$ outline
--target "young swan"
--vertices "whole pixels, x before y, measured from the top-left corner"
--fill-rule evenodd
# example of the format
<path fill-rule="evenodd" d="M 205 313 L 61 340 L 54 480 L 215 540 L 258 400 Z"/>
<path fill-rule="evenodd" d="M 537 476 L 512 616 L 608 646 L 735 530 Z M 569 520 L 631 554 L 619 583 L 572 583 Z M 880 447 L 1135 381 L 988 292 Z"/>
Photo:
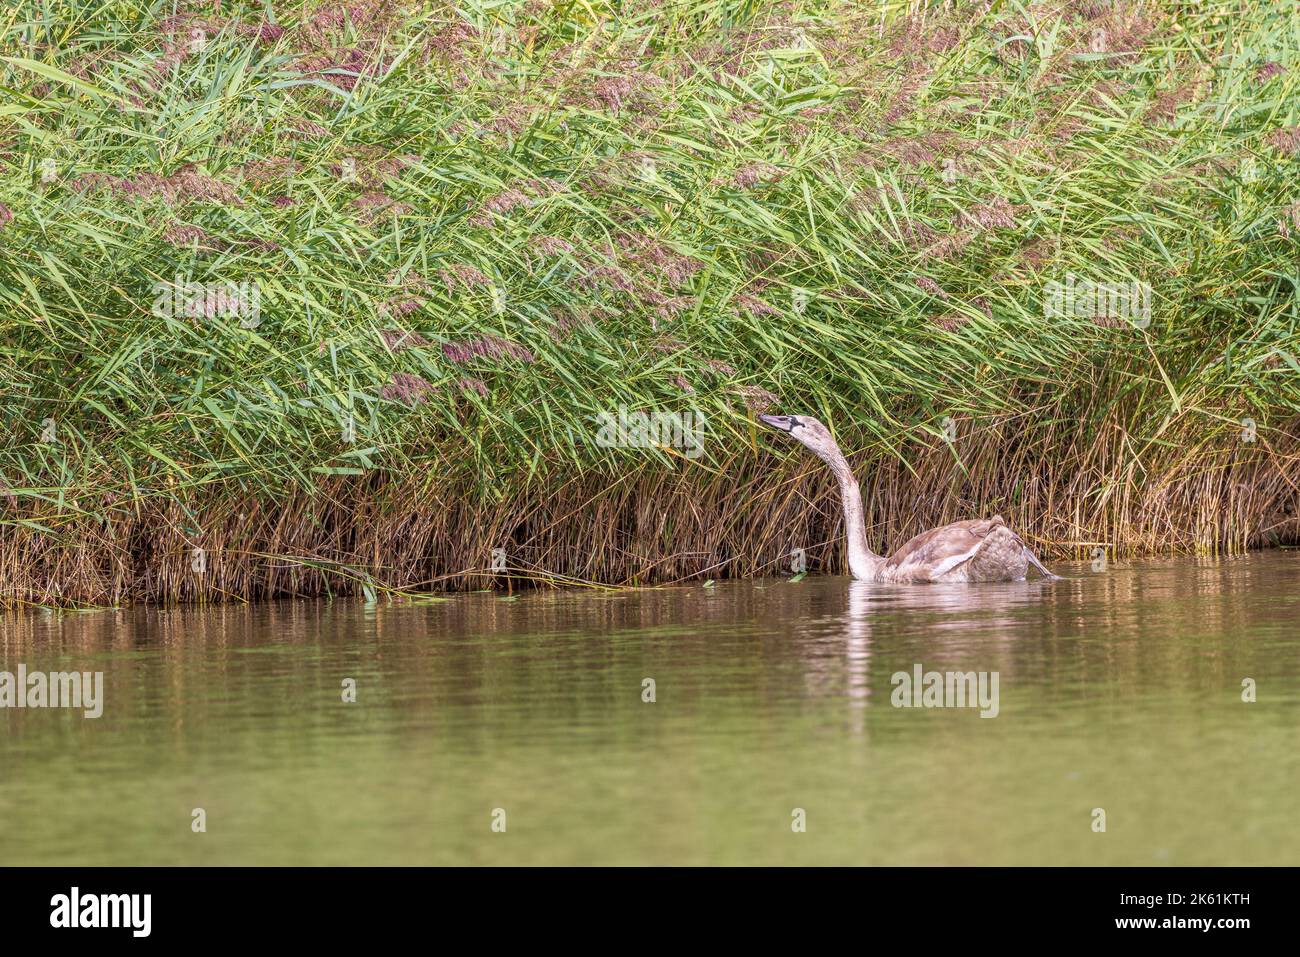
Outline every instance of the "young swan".
<path fill-rule="evenodd" d="M 987 520 L 962 521 L 927 531 L 909 540 L 887 558 L 876 554 L 867 547 L 863 506 L 859 486 L 846 460 L 827 428 L 819 420 L 806 416 L 759 415 L 759 419 L 773 429 L 786 433 L 807 447 L 827 464 L 839 482 L 845 524 L 850 571 L 854 579 L 873 582 L 926 583 L 1017 581 L 1025 579 L 1030 564 L 1046 578 L 1059 578 L 1045 568 L 1019 537 L 1008 528 L 1000 515 Z"/>

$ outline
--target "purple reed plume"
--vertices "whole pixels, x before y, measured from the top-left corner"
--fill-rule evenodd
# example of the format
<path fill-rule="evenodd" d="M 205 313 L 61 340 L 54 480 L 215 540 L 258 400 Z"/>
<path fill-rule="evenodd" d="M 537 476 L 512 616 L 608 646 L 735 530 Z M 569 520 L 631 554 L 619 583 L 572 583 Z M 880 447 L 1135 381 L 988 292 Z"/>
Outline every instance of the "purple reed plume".
<path fill-rule="evenodd" d="M 427 402 L 427 394 L 432 391 L 436 391 L 436 387 L 421 376 L 404 372 L 394 372 L 389 383 L 382 388 L 381 393 L 382 398 L 392 401 L 397 401 L 410 406 Z"/>

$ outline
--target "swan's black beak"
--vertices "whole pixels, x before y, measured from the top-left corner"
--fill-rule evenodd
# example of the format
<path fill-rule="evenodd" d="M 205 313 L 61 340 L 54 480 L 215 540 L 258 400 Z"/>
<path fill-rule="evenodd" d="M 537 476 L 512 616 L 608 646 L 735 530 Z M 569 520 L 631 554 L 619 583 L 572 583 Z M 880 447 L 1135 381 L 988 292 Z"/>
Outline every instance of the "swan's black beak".
<path fill-rule="evenodd" d="M 779 431 L 789 433 L 797 423 L 794 417 L 790 416 L 774 415 L 769 415 L 763 414 L 758 416 L 758 419 L 770 427 Z"/>

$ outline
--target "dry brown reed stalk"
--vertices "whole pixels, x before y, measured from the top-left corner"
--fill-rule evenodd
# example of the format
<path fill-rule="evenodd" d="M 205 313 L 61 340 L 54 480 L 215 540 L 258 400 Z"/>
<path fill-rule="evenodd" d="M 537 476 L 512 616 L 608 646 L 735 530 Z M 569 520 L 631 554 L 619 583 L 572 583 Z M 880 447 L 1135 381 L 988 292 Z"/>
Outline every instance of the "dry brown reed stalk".
<path fill-rule="evenodd" d="M 564 482 L 537 482 L 494 502 L 472 486 L 432 478 L 420 484 L 337 477 L 284 503 L 244 501 L 228 493 L 136 511 L 125 501 L 105 521 L 20 510 L 32 523 L 0 525 L 0 603 L 5 606 L 247 600 L 382 590 L 437 591 L 532 583 L 633 585 L 771 574 L 787 569 L 792 548 L 803 548 L 813 571 L 844 574 L 840 511 L 834 482 L 819 464 L 804 457 L 745 450 L 715 471 L 646 469 L 615 478 L 602 474 L 576 475 Z M 1232 430 L 1172 429 L 1167 444 L 1136 449 L 1117 411 L 1101 434 L 1082 436 L 1065 420 L 1033 432 L 1032 444 L 1020 419 L 957 422 L 958 461 L 933 427 L 920 422 L 904 439 L 904 463 L 883 450 L 860 450 L 851 456 L 863 487 L 872 544 L 887 552 L 923 529 L 997 510 L 1051 558 L 1086 557 L 1098 546 L 1115 555 L 1162 552 L 1231 552 L 1300 540 L 1300 423 L 1295 421 L 1243 444 Z M 507 573 L 492 573 L 492 552 L 501 547 L 507 554 Z M 195 572 L 195 548 L 204 550 L 204 572 Z"/>

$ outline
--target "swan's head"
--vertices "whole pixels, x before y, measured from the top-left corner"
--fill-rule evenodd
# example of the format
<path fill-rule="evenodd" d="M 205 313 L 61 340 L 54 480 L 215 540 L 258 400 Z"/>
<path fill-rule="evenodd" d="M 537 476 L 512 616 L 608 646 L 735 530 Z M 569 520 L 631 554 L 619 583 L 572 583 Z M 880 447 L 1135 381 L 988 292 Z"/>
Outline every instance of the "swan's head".
<path fill-rule="evenodd" d="M 774 429 L 788 434 L 824 460 L 828 460 L 840 452 L 828 428 L 818 420 L 809 416 L 764 415 L 757 416 L 765 424 Z"/>

